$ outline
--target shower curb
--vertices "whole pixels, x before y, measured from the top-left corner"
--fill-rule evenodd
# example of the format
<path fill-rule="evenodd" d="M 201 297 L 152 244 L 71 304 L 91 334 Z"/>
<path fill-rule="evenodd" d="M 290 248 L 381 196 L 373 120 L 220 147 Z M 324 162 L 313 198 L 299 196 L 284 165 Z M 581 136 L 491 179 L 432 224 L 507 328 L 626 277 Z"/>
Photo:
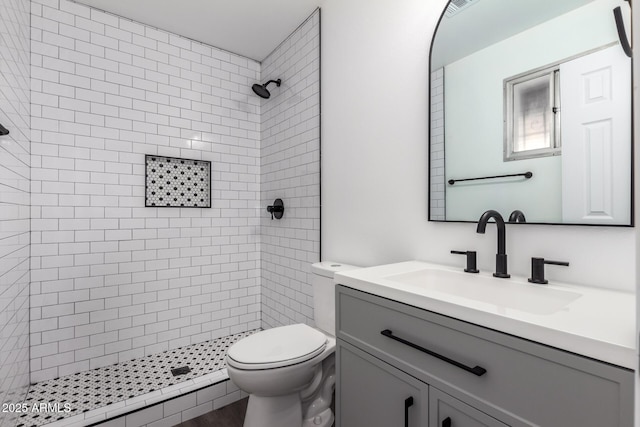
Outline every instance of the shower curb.
<path fill-rule="evenodd" d="M 47 424 L 40 427 L 91 427 L 96 426 L 107 427 L 168 427 L 198 416 L 227 405 L 248 396 L 238 388 L 229 380 L 226 368 L 209 374 L 133 398 Z"/>

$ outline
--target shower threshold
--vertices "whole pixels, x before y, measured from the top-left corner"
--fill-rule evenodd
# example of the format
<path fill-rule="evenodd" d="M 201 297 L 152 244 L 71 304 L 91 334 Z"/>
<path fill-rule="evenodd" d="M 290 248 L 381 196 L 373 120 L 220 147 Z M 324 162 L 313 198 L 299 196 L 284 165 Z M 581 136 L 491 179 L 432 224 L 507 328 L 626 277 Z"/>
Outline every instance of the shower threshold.
<path fill-rule="evenodd" d="M 16 427 L 82 427 L 105 423 L 115 426 L 137 427 L 163 421 L 162 425 L 171 425 L 201 414 L 217 408 L 206 404 L 220 398 L 218 408 L 245 396 L 228 379 L 225 358 L 228 348 L 237 341 L 258 331 L 254 330 L 231 335 L 200 343 L 120 363 L 65 376 L 31 385 L 23 405 L 28 410 L 19 416 Z M 179 397 L 192 394 L 191 398 L 178 403 Z M 191 411 L 184 410 L 188 405 L 188 400 L 194 403 Z"/>

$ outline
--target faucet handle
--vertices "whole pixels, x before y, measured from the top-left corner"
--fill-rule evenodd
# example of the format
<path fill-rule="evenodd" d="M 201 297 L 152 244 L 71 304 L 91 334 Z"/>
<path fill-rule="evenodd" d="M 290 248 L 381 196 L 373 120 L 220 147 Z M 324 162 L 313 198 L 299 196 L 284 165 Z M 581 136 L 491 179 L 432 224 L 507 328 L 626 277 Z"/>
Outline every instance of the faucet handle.
<path fill-rule="evenodd" d="M 476 251 L 461 251 L 451 250 L 452 255 L 453 254 L 466 255 L 466 268 L 463 270 L 468 273 L 479 273 L 479 270 L 477 268 L 476 255 Z"/>
<path fill-rule="evenodd" d="M 548 280 L 545 279 L 545 269 L 544 265 L 546 264 L 550 265 L 569 266 L 569 262 L 556 261 L 546 260 L 544 258 L 536 257 L 532 257 L 531 262 L 531 278 L 528 279 L 529 282 L 539 284 L 547 284 Z"/>

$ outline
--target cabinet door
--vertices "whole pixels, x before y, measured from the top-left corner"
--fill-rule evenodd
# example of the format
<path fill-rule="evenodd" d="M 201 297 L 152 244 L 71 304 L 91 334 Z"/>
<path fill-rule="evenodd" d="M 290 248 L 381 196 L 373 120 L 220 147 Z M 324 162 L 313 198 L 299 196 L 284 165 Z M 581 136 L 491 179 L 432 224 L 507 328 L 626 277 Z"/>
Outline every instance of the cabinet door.
<path fill-rule="evenodd" d="M 336 420 L 336 427 L 428 427 L 428 386 L 403 372 L 352 346 L 339 341 L 336 352 L 337 361 Z"/>
<path fill-rule="evenodd" d="M 437 389 L 430 387 L 429 392 L 430 403 L 429 404 L 430 427 L 507 427 L 507 425 L 472 407 L 444 393 Z"/>

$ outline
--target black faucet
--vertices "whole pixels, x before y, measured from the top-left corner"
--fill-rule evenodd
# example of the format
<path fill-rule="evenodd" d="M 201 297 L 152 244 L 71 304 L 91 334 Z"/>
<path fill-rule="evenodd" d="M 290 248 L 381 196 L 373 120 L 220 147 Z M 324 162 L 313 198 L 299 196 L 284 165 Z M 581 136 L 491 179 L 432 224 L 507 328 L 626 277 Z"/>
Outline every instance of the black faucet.
<path fill-rule="evenodd" d="M 504 220 L 500 213 L 494 210 L 488 210 L 482 214 L 478 222 L 477 233 L 484 234 L 489 219 L 493 218 L 497 226 L 497 238 L 496 271 L 493 275 L 494 277 L 503 278 L 509 278 L 510 276 L 507 272 L 506 238 L 506 229 Z"/>
<path fill-rule="evenodd" d="M 526 223 L 526 219 L 523 212 L 520 210 L 515 209 L 511 214 L 510 214 L 508 222 L 511 223 L 515 223 L 519 222 L 522 223 Z"/>

